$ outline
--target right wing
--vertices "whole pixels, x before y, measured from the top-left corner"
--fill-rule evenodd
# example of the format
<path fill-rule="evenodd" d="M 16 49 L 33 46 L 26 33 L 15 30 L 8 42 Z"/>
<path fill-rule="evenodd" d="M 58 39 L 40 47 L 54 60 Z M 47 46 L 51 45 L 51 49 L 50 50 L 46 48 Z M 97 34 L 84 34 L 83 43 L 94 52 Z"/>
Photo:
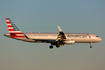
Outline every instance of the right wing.
<path fill-rule="evenodd" d="M 59 33 L 57 39 L 54 41 L 64 41 L 66 38 L 65 34 L 63 32 L 59 26 L 58 25 Z"/>

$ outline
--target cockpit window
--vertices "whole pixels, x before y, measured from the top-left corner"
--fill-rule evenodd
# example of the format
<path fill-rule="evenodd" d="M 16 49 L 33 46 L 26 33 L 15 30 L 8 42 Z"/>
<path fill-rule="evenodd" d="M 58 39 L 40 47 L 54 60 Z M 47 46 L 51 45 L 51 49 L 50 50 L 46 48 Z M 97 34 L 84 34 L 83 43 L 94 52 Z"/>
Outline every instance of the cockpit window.
<path fill-rule="evenodd" d="M 95 36 L 98 37 L 100 36 Z"/>

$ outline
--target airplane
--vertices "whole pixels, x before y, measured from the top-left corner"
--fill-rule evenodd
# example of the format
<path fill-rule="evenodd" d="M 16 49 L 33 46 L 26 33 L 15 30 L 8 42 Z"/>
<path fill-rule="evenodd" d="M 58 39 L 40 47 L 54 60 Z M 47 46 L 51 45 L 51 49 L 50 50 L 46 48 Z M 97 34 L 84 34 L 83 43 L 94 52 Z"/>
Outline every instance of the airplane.
<path fill-rule="evenodd" d="M 19 30 L 18 28 L 10 18 L 6 18 L 6 21 L 9 33 L 8 34 L 4 34 L 4 36 L 18 40 L 27 42 L 38 43 L 50 43 L 52 44 L 48 47 L 51 49 L 54 47 L 52 46 L 56 46 L 57 48 L 61 46 L 64 46 L 65 44 L 70 45 L 72 45 L 76 43 L 89 43 L 90 44 L 90 48 L 92 48 L 92 43 L 96 43 L 102 41 L 102 39 L 98 36 L 96 34 L 86 33 L 64 33 L 58 25 L 58 27 L 59 33 L 31 33 L 27 32 L 29 33 L 24 33 Z"/>

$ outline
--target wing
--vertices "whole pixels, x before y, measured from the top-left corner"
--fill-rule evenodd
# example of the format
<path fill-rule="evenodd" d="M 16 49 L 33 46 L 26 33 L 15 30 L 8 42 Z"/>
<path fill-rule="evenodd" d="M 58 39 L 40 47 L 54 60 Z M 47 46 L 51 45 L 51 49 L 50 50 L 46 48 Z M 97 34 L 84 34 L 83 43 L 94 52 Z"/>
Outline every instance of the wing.
<path fill-rule="evenodd" d="M 58 25 L 59 33 L 57 38 L 56 41 L 60 41 L 58 40 L 63 41 L 67 38 L 66 37 L 64 33 Z"/>
<path fill-rule="evenodd" d="M 39 39 L 35 39 L 34 38 L 35 42 L 47 43 L 52 43 L 56 40 L 43 40 Z"/>

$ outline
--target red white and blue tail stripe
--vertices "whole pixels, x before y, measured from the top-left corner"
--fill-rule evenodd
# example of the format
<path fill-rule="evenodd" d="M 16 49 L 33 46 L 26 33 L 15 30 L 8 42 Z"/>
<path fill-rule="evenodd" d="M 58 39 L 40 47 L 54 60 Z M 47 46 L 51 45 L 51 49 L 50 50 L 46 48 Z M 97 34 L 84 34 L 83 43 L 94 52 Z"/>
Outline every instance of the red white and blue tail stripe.
<path fill-rule="evenodd" d="M 6 18 L 6 19 L 8 30 L 12 38 L 26 38 L 25 34 L 20 31 L 14 23 L 10 18 Z"/>

